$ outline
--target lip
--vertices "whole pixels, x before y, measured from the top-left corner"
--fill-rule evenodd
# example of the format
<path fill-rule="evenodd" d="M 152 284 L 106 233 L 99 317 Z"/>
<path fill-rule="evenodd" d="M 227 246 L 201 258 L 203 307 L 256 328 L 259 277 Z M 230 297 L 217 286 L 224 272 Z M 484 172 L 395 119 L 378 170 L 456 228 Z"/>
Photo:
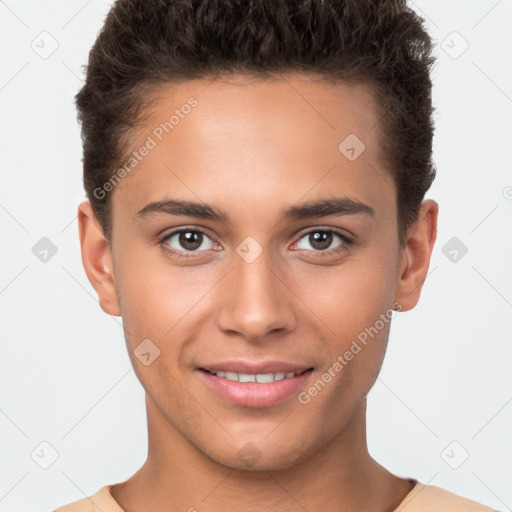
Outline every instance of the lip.
<path fill-rule="evenodd" d="M 279 362 L 271 362 L 259 364 L 253 364 L 239 361 L 204 366 L 198 369 L 198 375 L 212 392 L 222 399 L 237 405 L 250 408 L 264 408 L 279 404 L 292 396 L 296 396 L 313 371 L 312 367 Z M 230 371 L 238 373 L 258 374 L 263 373 L 293 372 L 298 374 L 294 377 L 280 380 L 269 383 L 243 383 L 234 381 L 208 373 L 208 371 Z"/>

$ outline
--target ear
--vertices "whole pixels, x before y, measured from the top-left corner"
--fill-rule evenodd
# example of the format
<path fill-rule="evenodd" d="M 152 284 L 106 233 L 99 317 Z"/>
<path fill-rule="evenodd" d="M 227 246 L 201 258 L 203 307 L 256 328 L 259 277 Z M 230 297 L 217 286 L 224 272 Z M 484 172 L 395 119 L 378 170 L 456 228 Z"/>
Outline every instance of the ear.
<path fill-rule="evenodd" d="M 415 307 L 419 299 L 422 287 L 427 275 L 431 256 L 437 234 L 438 204 L 432 200 L 426 200 L 421 203 L 418 219 L 409 227 L 406 243 L 402 249 L 401 261 L 399 271 L 399 275 L 395 297 L 395 301 L 401 305 L 400 311 L 408 311 Z"/>
<path fill-rule="evenodd" d="M 113 270 L 113 262 L 109 244 L 93 212 L 89 201 L 84 201 L 79 205 L 78 212 L 78 221 L 82 260 L 85 272 L 91 284 L 98 295 L 100 306 L 105 313 L 116 316 L 121 316 L 115 284 L 115 278 Z"/>

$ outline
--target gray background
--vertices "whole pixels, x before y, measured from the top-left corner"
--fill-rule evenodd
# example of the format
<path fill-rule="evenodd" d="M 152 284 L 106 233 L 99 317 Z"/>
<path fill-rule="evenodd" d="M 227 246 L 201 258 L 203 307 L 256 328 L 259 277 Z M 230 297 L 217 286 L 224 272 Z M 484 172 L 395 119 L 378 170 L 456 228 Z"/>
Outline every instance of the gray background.
<path fill-rule="evenodd" d="M 73 99 L 82 84 L 82 66 L 111 3 L 103 0 L 43 1 L 0 1 L 0 56 L 1 154 L 0 221 L 1 237 L 0 294 L 0 511 L 49 510 L 97 491 L 101 486 L 125 480 L 144 463 L 147 446 L 143 390 L 136 379 L 126 353 L 120 319 L 103 314 L 81 265 L 75 209 L 84 196 L 81 183 L 81 145 Z M 439 177 L 427 195 L 440 203 L 438 239 L 420 302 L 413 311 L 399 314 L 393 323 L 390 345 L 383 370 L 369 397 L 369 452 L 392 472 L 451 490 L 501 510 L 512 510 L 512 388 L 510 379 L 512 310 L 512 149 L 512 31 L 512 0 L 419 1 L 413 6 L 425 17 L 439 57 L 433 73 L 437 128 L 434 148 Z"/>

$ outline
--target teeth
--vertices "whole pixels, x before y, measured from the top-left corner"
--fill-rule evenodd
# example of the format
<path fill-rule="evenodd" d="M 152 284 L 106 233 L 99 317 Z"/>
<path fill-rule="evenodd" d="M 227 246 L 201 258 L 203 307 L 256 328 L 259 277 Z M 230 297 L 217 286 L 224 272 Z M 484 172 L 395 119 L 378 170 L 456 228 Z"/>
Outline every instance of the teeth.
<path fill-rule="evenodd" d="M 268 374 L 257 374 L 255 377 L 256 382 L 261 383 L 270 383 L 276 380 L 275 374 L 271 373 L 266 373 Z"/>
<path fill-rule="evenodd" d="M 238 381 L 241 382 L 245 383 L 248 382 L 256 382 L 256 375 L 244 374 L 238 374 Z"/>
<path fill-rule="evenodd" d="M 295 377 L 295 372 L 289 372 L 288 373 L 282 372 L 273 373 L 257 374 L 248 374 L 238 373 L 226 371 L 219 371 L 215 372 L 210 372 L 219 377 L 225 378 L 232 381 L 237 381 L 243 383 L 249 383 L 253 382 L 262 383 L 270 383 L 272 382 Z"/>

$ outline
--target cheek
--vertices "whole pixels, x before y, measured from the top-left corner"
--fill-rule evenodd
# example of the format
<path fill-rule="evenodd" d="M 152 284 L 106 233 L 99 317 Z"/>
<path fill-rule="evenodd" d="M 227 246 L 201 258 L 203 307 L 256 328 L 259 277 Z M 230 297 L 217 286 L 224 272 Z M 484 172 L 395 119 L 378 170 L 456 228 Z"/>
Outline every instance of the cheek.
<path fill-rule="evenodd" d="M 193 271 L 187 270 L 167 264 L 162 256 L 147 260 L 135 251 L 121 260 L 116 269 L 116 282 L 123 323 L 131 333 L 135 333 L 139 336 L 150 337 L 161 340 L 165 339 L 173 326 L 189 315 L 207 290 L 207 283 L 193 275 Z"/>
<path fill-rule="evenodd" d="M 379 318 L 381 313 L 385 313 L 392 305 L 394 301 L 395 288 L 394 275 L 390 267 L 393 263 L 392 259 L 388 254 L 369 253 L 363 257 L 356 257 L 349 259 L 342 265 L 328 269 L 320 268 L 313 274 L 299 276 L 297 283 L 300 297 L 316 318 L 321 320 L 330 335 L 343 339 L 356 336 L 362 330 L 374 324 Z"/>
<path fill-rule="evenodd" d="M 386 350 L 392 316 L 393 291 L 388 274 L 374 267 L 361 273 L 355 271 L 341 276 L 337 280 L 332 280 L 329 288 L 331 297 L 330 301 L 325 297 L 316 297 L 314 303 L 317 311 L 323 312 L 323 318 L 328 326 L 327 349 L 329 353 L 329 360 L 324 368 L 319 369 L 317 379 L 306 392 L 305 400 L 311 399 L 311 412 L 325 419 L 320 429 L 327 435 L 331 435 L 367 395 L 374 383 L 380 370 Z"/>
<path fill-rule="evenodd" d="M 329 360 L 326 366 L 320 370 L 320 378 L 329 381 L 328 385 L 332 394 L 326 392 L 318 402 L 328 407 L 331 399 L 353 405 L 365 396 L 373 384 L 381 366 L 385 354 L 391 321 L 395 290 L 394 275 L 390 269 L 394 263 L 392 250 L 383 251 L 381 245 L 381 251 L 369 251 L 357 258 L 347 259 L 346 264 L 340 266 L 326 274 L 318 273 L 319 279 L 308 279 L 303 281 L 303 294 L 310 298 L 308 302 L 315 316 L 322 320 Z M 340 414 L 344 411 L 342 406 Z"/>

